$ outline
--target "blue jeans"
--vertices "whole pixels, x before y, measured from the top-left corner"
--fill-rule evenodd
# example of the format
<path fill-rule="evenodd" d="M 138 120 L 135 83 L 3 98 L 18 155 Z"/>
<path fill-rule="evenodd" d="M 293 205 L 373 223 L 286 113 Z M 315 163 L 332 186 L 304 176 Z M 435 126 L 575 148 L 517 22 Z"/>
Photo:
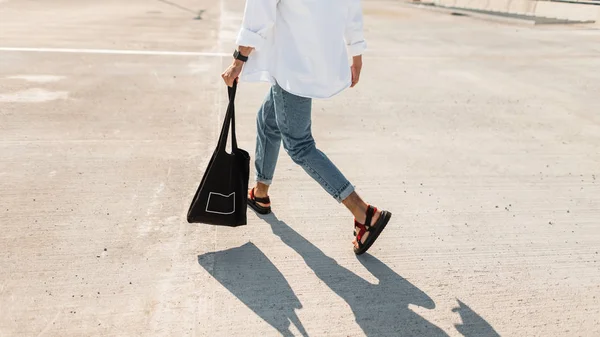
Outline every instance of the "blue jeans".
<path fill-rule="evenodd" d="M 278 157 L 281 142 L 293 161 L 300 166 L 331 195 L 339 202 L 343 201 L 354 191 L 354 187 L 328 158 L 324 153 L 317 149 L 311 131 L 311 114 L 312 100 L 308 98 L 297 96 L 283 90 L 279 85 L 275 84 L 271 88 L 258 112 L 257 123 L 257 139 L 255 157 L 255 165 L 258 182 L 268 185 L 272 183 L 274 173 Z"/>

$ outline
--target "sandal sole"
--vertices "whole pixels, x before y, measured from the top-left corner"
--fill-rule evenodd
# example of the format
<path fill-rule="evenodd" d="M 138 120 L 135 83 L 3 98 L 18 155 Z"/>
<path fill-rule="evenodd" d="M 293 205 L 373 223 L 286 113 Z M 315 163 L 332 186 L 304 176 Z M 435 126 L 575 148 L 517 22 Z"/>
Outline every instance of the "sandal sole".
<path fill-rule="evenodd" d="M 362 249 L 358 249 L 354 248 L 354 253 L 357 255 L 361 255 L 367 252 L 375 242 L 383 231 L 389 222 L 392 216 L 392 213 L 385 211 L 383 211 L 380 218 L 378 222 L 382 220 L 384 222 L 375 226 L 376 231 L 370 234 L 367 240 Z"/>
<path fill-rule="evenodd" d="M 271 207 L 268 207 L 266 208 L 256 204 L 252 199 L 247 199 L 247 203 L 249 207 L 253 209 L 254 211 L 262 215 L 267 215 L 267 214 L 271 213 Z"/>

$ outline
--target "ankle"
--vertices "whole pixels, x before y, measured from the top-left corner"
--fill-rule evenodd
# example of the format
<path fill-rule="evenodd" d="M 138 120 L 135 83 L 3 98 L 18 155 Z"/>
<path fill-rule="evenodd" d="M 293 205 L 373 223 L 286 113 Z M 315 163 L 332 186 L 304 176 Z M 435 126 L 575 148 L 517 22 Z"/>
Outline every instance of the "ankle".
<path fill-rule="evenodd" d="M 360 198 L 356 192 L 354 192 L 346 198 L 343 203 L 353 215 L 356 221 L 364 225 L 366 218 L 366 213 L 368 205 Z"/>
<path fill-rule="evenodd" d="M 365 205 L 365 207 L 360 209 L 353 213 L 355 217 L 355 220 L 361 224 L 365 224 L 366 226 L 366 215 L 367 209 L 369 205 Z M 370 225 L 374 225 L 373 224 L 378 218 L 381 211 L 373 206 L 372 207 L 376 210 L 373 214 Z"/>
<path fill-rule="evenodd" d="M 254 192 L 256 196 L 261 197 L 267 197 L 268 195 L 269 186 L 261 183 L 257 183 Z"/>
<path fill-rule="evenodd" d="M 351 211 L 356 221 L 357 221 L 362 224 L 364 224 L 366 220 L 366 213 L 367 207 L 365 204 L 363 208 L 362 205 L 357 205 L 357 207 L 353 208 Z"/>

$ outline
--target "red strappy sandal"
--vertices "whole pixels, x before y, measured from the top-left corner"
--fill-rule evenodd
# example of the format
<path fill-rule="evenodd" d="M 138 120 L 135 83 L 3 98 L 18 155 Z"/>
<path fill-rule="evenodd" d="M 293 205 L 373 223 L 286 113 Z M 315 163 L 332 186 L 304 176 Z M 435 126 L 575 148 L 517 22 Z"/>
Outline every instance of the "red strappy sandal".
<path fill-rule="evenodd" d="M 360 229 L 358 233 L 354 232 L 354 236 L 355 236 L 358 244 L 358 248 L 354 246 L 354 251 L 356 255 L 361 255 L 365 253 L 372 246 L 386 226 L 391 218 L 392 214 L 386 211 L 382 211 L 380 216 L 377 222 L 372 225 L 371 223 L 373 216 L 377 211 L 377 209 L 369 205 L 366 212 L 366 219 L 365 224 L 360 224 L 355 219 L 355 227 L 358 227 Z M 368 237 L 364 243 L 362 243 L 362 239 L 367 232 L 369 233 Z"/>
<path fill-rule="evenodd" d="M 248 206 L 249 206 L 258 213 L 264 215 L 271 213 L 271 208 L 270 206 L 266 207 L 259 205 L 258 203 L 266 204 L 270 204 L 270 198 L 268 197 L 262 198 L 256 197 L 254 192 L 255 188 L 251 188 L 253 189 L 250 192 L 250 196 L 247 201 Z"/>

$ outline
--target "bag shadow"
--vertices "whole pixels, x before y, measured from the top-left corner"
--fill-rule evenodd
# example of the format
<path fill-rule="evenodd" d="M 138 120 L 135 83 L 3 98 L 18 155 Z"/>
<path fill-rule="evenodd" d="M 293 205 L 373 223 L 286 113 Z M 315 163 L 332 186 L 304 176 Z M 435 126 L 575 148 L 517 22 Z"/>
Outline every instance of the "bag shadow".
<path fill-rule="evenodd" d="M 247 243 L 240 247 L 198 256 L 198 262 L 206 270 L 221 284 L 256 314 L 276 329 L 284 336 L 294 336 L 290 329 L 290 323 L 294 324 L 303 336 L 308 336 L 295 311 L 303 307 L 283 275 L 269 259 L 265 256 L 263 252 L 252 243 Z"/>

